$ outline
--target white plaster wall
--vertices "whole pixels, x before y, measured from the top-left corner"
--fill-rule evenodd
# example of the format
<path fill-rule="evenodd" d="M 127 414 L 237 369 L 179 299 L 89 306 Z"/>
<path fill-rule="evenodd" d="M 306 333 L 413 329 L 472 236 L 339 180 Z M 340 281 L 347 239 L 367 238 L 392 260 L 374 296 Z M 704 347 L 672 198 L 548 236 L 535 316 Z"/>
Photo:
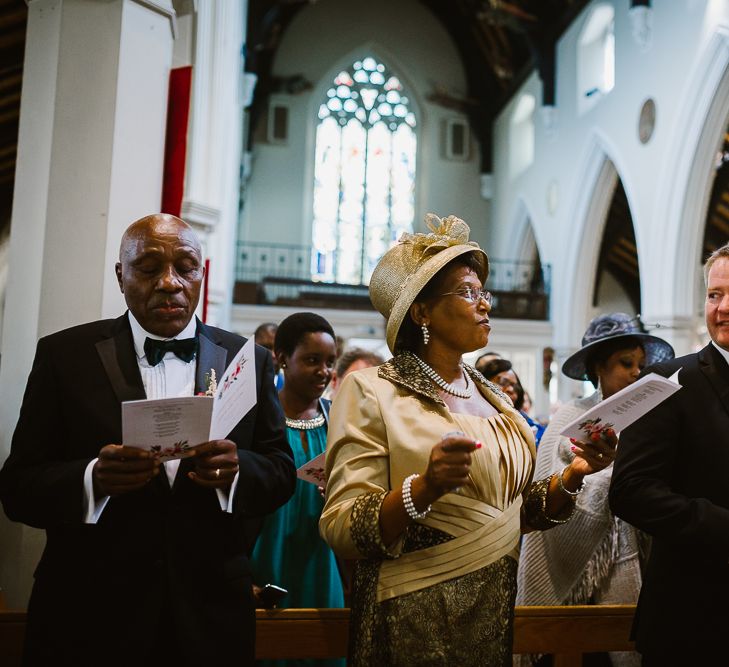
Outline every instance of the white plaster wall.
<path fill-rule="evenodd" d="M 80 0 L 33 0 L 29 5 L 14 196 L 9 245 L 9 271 L 3 317 L 2 362 L 0 369 L 0 461 L 8 452 L 38 337 L 68 326 L 124 312 L 113 269 L 123 228 L 142 215 L 159 210 L 161 188 L 168 73 L 172 54 L 172 8 L 169 2 L 144 3 L 127 0 L 99 3 Z M 44 539 L 42 532 L 0 519 L 0 584 L 11 607 L 22 608 L 26 602 L 34 568 Z"/>
<path fill-rule="evenodd" d="M 607 313 L 620 312 L 632 314 L 634 308 L 630 299 L 622 287 L 609 272 L 605 271 L 602 276 L 597 295 L 597 304 L 593 308 L 590 314 L 590 319 L 602 313 Z"/>
<path fill-rule="evenodd" d="M 311 244 L 312 198 L 316 113 L 326 90 L 339 70 L 368 52 L 374 52 L 400 77 L 416 107 L 418 141 L 415 228 L 422 228 L 423 214 L 432 210 L 440 215 L 457 214 L 470 224 L 475 240 L 483 242 L 486 238 L 490 205 L 480 197 L 479 150 L 472 138 L 469 161 L 448 161 L 441 154 L 441 135 L 444 119 L 460 116 L 457 112 L 440 107 L 424 99 L 438 84 L 455 96 L 466 96 L 465 76 L 454 45 L 448 35 L 431 13 L 415 0 L 392 2 L 385 0 L 322 0 L 298 13 L 285 34 L 274 63 L 274 74 L 278 76 L 302 75 L 313 84 L 313 89 L 297 95 L 277 94 L 276 99 L 290 105 L 289 139 L 286 145 L 267 144 L 259 140 L 253 147 L 251 179 L 248 186 L 240 233 L 241 240 Z"/>
<path fill-rule="evenodd" d="M 584 114 L 578 115 L 576 53 L 579 33 L 598 2 L 590 3 L 564 35 L 557 46 L 557 126 L 550 136 L 537 114 L 534 164 L 514 179 L 509 176 L 508 126 L 520 95 L 513 97 L 495 124 L 494 223 L 489 228 L 489 247 L 495 256 L 512 257 L 516 240 L 514 225 L 528 209 L 543 262 L 552 264 L 552 315 L 556 345 L 565 351 L 576 346 L 592 313 L 589 305 L 603 223 L 591 202 L 607 187 L 604 171 L 608 160 L 613 163 L 625 188 L 634 222 L 641 273 L 643 315 L 651 321 L 661 321 L 675 328 L 666 334 L 682 354 L 696 343 L 697 273 L 713 153 L 721 140 L 729 114 L 729 31 L 729 3 L 721 0 L 653 1 L 653 44 L 643 53 L 632 37 L 628 3 L 614 0 L 616 50 L 615 87 Z M 647 145 L 640 144 L 637 131 L 640 108 L 647 97 L 655 99 L 657 114 L 655 132 Z M 519 90 L 541 97 L 541 83 L 533 74 Z"/>

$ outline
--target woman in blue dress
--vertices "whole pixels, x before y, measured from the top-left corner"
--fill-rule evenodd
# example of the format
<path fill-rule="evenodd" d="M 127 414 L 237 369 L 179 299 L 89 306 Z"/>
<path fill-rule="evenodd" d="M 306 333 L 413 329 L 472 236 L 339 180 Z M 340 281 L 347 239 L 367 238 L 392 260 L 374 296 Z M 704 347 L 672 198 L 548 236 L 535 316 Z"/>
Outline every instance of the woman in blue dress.
<path fill-rule="evenodd" d="M 319 535 L 318 524 L 324 501 L 316 485 L 299 479 L 293 497 L 273 514 L 266 517 L 252 556 L 254 591 L 269 583 L 286 589 L 288 593 L 277 606 L 292 608 L 338 608 L 344 606 L 343 588 L 334 553 Z M 286 419 L 286 432 L 297 469 L 325 451 L 329 402 L 321 398 L 331 378 L 336 358 L 336 341 L 331 325 L 319 315 L 304 312 L 291 315 L 282 321 L 275 336 L 274 351 L 285 378 L 279 397 Z M 320 661 L 313 664 L 340 665 L 343 661 Z M 295 664 L 312 664 L 300 661 Z"/>
<path fill-rule="evenodd" d="M 535 445 L 538 447 L 546 426 L 532 419 L 523 408 L 525 395 L 525 391 L 509 360 L 497 357 L 488 361 L 478 368 L 486 379 L 495 384 L 511 399 L 514 406 L 528 423 L 535 435 Z"/>

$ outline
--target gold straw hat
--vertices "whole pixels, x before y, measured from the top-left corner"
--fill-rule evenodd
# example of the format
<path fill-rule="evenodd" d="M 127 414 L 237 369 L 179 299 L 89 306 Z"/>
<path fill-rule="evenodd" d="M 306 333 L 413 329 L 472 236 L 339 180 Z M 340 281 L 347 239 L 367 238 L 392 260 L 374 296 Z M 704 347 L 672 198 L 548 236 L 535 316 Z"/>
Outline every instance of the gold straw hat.
<path fill-rule="evenodd" d="M 452 215 L 442 219 L 432 213 L 425 215 L 425 221 L 431 233 L 403 234 L 397 245 L 384 254 L 373 271 L 369 286 L 370 298 L 374 306 L 386 319 L 386 338 L 389 349 L 394 353 L 397 335 L 410 307 L 429 280 L 442 268 L 456 257 L 473 251 L 481 266 L 478 277 L 484 283 L 488 275 L 488 258 L 478 244 L 469 240 L 470 228 L 462 219 Z"/>

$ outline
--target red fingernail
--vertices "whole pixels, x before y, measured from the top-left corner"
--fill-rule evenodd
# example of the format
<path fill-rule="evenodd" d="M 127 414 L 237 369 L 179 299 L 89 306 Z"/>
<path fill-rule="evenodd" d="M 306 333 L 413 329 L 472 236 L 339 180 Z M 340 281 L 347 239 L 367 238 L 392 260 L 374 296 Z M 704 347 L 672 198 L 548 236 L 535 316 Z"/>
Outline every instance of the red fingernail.
<path fill-rule="evenodd" d="M 476 449 L 480 449 L 482 447 L 482 443 L 480 441 L 476 441 L 474 444 Z"/>
<path fill-rule="evenodd" d="M 574 446 L 573 446 L 570 448 L 572 452 L 574 452 L 578 449 Z"/>
<path fill-rule="evenodd" d="M 569 438 L 570 442 L 574 444 L 575 442 L 576 444 L 576 439 L 574 438 Z"/>

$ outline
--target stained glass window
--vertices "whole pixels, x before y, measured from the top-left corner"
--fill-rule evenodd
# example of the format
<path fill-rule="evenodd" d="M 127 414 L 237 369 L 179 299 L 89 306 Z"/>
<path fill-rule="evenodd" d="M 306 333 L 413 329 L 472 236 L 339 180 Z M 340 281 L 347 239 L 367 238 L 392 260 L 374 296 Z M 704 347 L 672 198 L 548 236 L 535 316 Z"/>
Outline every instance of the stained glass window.
<path fill-rule="evenodd" d="M 352 284 L 367 283 L 374 267 L 381 256 L 404 232 L 413 230 L 416 142 L 416 119 L 400 80 L 383 64 L 369 56 L 355 62 L 336 76 L 318 110 L 319 122 L 316 135 L 312 269 L 314 280 Z"/>

